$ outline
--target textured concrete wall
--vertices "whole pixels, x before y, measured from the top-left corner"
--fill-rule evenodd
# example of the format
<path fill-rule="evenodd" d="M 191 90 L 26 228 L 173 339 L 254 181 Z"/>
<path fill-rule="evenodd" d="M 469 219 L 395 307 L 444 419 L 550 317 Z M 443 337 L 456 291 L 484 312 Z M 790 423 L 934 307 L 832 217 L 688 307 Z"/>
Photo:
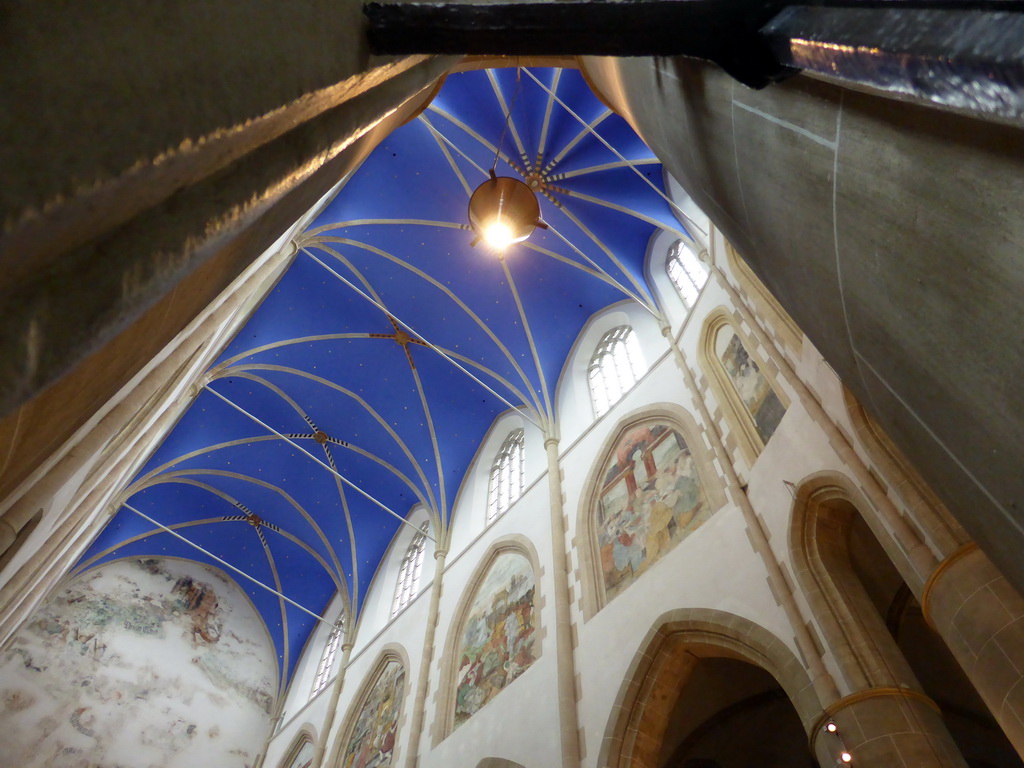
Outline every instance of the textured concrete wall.
<path fill-rule="evenodd" d="M 744 88 L 713 67 L 689 60 L 585 59 L 586 68 L 596 85 L 631 121 L 669 169 L 727 236 L 852 390 L 1015 585 L 1024 587 L 1024 565 L 1017 554 L 1024 545 L 1024 475 L 1018 466 L 1024 450 L 1024 350 L 1020 343 L 1024 281 L 1024 218 L 1019 214 L 1024 185 L 1024 131 L 843 89 L 801 76 L 759 92 Z"/>
<path fill-rule="evenodd" d="M 1 499 L 221 292 L 248 265 L 341 179 L 402 117 L 395 111 L 411 96 L 430 86 L 454 61 L 445 59 L 372 57 L 365 46 L 360 2 L 315 0 L 297 3 L 105 3 L 101 9 L 51 0 L 6 4 L 2 14 L 4 45 L 0 47 L 0 179 L 0 304 L 6 314 L 0 332 L 0 453 L 7 458 L 0 490 Z"/>

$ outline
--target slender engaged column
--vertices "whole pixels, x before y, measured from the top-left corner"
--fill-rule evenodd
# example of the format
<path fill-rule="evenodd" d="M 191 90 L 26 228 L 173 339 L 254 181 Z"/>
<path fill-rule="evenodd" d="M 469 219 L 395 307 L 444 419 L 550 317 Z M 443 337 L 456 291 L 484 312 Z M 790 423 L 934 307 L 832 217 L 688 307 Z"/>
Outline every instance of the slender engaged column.
<path fill-rule="evenodd" d="M 579 733 L 575 683 L 575 663 L 571 632 L 571 621 L 568 591 L 568 572 L 565 542 L 565 527 L 563 519 L 562 490 L 557 437 L 547 437 L 545 441 L 548 475 L 552 541 L 552 570 L 554 589 L 557 684 L 562 768 L 569 768 L 580 764 Z"/>
<path fill-rule="evenodd" d="M 676 364 L 683 374 L 685 382 L 699 411 L 711 443 L 712 454 L 719 459 L 729 494 L 741 511 L 755 549 L 765 566 L 772 591 L 781 604 L 794 633 L 794 638 L 808 667 L 818 699 L 822 704 L 838 699 L 839 692 L 835 682 L 825 667 L 820 654 L 773 552 L 767 536 L 742 486 L 705 402 L 700 396 L 695 378 L 680 347 L 676 344 L 669 327 L 661 328 L 672 350 Z"/>
<path fill-rule="evenodd" d="M 433 659 L 440 598 L 442 590 L 442 579 L 445 565 L 446 549 L 436 549 L 434 555 L 436 562 L 434 580 L 432 585 L 431 596 L 417 685 L 416 697 L 414 702 L 410 738 L 410 749 L 406 764 L 410 768 L 415 768 L 418 764 L 418 753 L 424 727 L 425 705 L 429 688 L 430 667 Z"/>
<path fill-rule="evenodd" d="M 325 716 L 322 728 L 317 741 L 313 757 L 310 763 L 310 768 L 321 768 L 324 762 L 324 754 L 334 728 L 338 703 L 343 686 L 353 644 L 347 638 L 342 647 L 343 653 L 338 674 L 332 687 L 331 696 Z M 346 628 L 346 634 L 350 631 Z M 346 623 L 352 620 L 348 619 Z"/>
<path fill-rule="evenodd" d="M 1024 756 L 1024 656 L 1024 600 L 1000 573 L 975 543 L 970 543 L 962 547 L 940 563 L 927 582 L 921 602 L 923 613 L 929 625 L 942 637 L 1018 753 Z"/>

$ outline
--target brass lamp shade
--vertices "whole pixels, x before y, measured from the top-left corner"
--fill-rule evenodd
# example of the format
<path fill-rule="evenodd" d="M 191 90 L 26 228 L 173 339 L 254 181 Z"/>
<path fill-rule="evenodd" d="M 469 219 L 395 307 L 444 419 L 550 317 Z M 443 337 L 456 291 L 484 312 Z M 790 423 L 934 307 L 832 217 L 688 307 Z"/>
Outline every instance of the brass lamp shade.
<path fill-rule="evenodd" d="M 534 192 L 522 181 L 509 177 L 497 177 L 492 173 L 492 177 L 477 187 L 470 199 L 468 213 L 470 225 L 478 237 L 498 247 L 526 240 L 540 223 L 540 207 Z M 496 224 L 502 231 L 501 243 L 497 243 L 489 233 L 493 233 Z"/>

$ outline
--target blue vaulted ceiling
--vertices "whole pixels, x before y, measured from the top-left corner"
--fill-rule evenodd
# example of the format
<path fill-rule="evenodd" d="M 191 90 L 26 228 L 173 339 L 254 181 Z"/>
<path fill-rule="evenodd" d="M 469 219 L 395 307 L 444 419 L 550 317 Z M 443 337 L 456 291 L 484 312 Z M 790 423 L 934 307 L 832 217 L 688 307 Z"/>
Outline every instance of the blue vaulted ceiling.
<path fill-rule="evenodd" d="M 590 316 L 628 297 L 656 309 L 643 272 L 650 237 L 659 229 L 683 231 L 664 192 L 661 165 L 625 121 L 601 103 L 574 70 L 512 68 L 451 74 L 429 107 L 382 142 L 301 237 L 295 261 L 206 375 L 207 384 L 126 491 L 123 506 L 81 559 L 82 570 L 121 557 L 178 556 L 228 568 L 259 609 L 277 646 L 282 684 L 286 683 L 317 619 L 234 571 L 231 565 L 317 615 L 339 590 L 356 614 L 389 543 L 414 505 L 423 503 L 433 515 L 432 538 L 445 539 L 457 491 L 481 440 L 498 414 L 514 406 L 542 428 L 553 423 L 555 387 L 571 346 Z M 474 242 L 467 225 L 467 199 L 494 166 L 498 174 L 536 181 L 546 229 L 501 254 Z"/>

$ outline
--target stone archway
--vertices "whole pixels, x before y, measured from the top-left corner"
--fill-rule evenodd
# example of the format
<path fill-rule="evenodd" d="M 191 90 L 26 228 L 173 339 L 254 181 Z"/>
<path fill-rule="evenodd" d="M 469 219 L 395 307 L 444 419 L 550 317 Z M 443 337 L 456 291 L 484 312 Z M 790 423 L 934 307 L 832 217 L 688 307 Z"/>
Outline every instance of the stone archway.
<path fill-rule="evenodd" d="M 701 660 L 718 659 L 744 663 L 762 670 L 773 679 L 790 703 L 804 735 L 810 733 L 823 709 L 805 669 L 793 652 L 771 632 L 742 617 L 723 611 L 696 608 L 671 611 L 659 617 L 639 648 L 620 689 L 602 744 L 598 764 L 604 768 L 656 768 L 660 766 L 665 739 L 680 692 Z"/>

